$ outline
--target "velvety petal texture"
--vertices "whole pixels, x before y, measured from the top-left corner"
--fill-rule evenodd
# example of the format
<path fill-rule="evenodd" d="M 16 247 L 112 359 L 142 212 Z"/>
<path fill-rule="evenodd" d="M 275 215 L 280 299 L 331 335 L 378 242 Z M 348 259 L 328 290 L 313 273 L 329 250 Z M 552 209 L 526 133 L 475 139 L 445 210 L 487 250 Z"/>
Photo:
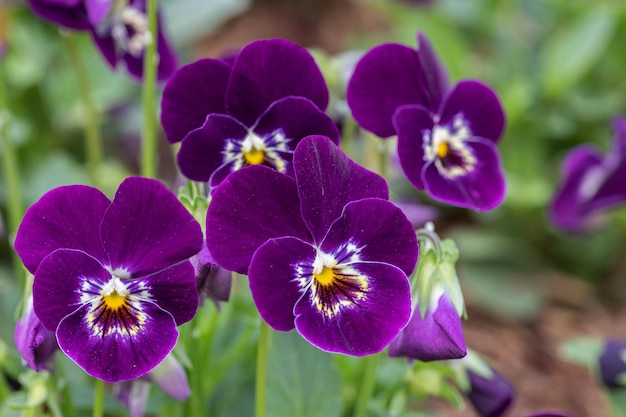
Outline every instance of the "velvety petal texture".
<path fill-rule="evenodd" d="M 357 65 L 348 86 L 347 100 L 353 116 L 360 126 L 382 137 L 398 136 L 398 154 L 403 171 L 411 183 L 418 189 L 424 189 L 435 199 L 449 204 L 481 211 L 491 210 L 500 204 L 505 196 L 506 185 L 500 159 L 494 144 L 500 140 L 505 127 L 505 115 L 501 103 L 493 90 L 479 81 L 465 80 L 450 87 L 446 71 L 425 35 L 418 33 L 418 51 L 398 44 L 383 44 L 366 53 Z"/>
<path fill-rule="evenodd" d="M 481 417 L 503 417 L 512 405 L 514 399 L 515 393 L 513 386 L 504 378 L 493 369 L 489 378 L 477 374 L 470 370 L 467 371 L 470 382 L 470 392 L 467 394 L 470 401 L 475 409 Z"/>
<path fill-rule="evenodd" d="M 612 149 L 604 155 L 594 146 L 587 144 L 583 144 L 571 150 L 564 160 L 561 174 L 562 182 L 551 203 L 549 211 L 550 217 L 554 224 L 559 228 L 569 232 L 583 232 L 597 229 L 602 223 L 602 218 L 606 211 L 626 202 L 626 188 L 623 180 L 626 175 L 626 119 L 617 116 L 613 121 L 614 139 Z"/>
<path fill-rule="evenodd" d="M 324 112 L 329 103 L 329 93 L 323 77 L 312 56 L 307 50 L 298 45 L 283 39 L 252 41 L 227 62 L 223 60 L 201 60 L 181 68 L 166 86 L 163 95 L 161 119 L 169 142 L 182 141 L 177 160 L 182 173 L 190 179 L 209 183 L 211 187 L 216 187 L 230 174 L 246 166 L 263 165 L 293 177 L 292 154 L 300 140 L 309 135 L 324 135 L 337 144 L 340 134 L 333 120 Z"/>
<path fill-rule="evenodd" d="M 407 275 L 415 268 L 418 252 L 417 239 L 410 223 L 400 209 L 385 199 L 389 193 L 383 179 L 352 162 L 329 137 L 310 136 L 303 139 L 296 148 L 293 161 L 296 180 L 263 166 L 246 167 L 232 174 L 216 188 L 207 215 L 207 247 L 217 262 L 226 268 L 248 272 L 251 292 L 261 317 L 275 330 L 288 331 L 294 328 L 309 342 L 326 351 L 361 356 L 379 352 L 393 340 L 409 320 L 411 311 L 410 290 Z"/>
<path fill-rule="evenodd" d="M 415 307 L 409 323 L 389 347 L 389 357 L 403 356 L 423 361 L 459 359 L 466 355 L 467 351 L 460 317 L 446 294 L 442 290 L 431 303 L 425 317 L 421 316 L 419 306 Z"/>
<path fill-rule="evenodd" d="M 61 350 L 92 376 L 111 382 L 126 381 L 142 376 L 159 364 L 172 349 L 178 337 L 177 326 L 190 320 L 195 314 L 198 304 L 195 271 L 188 259 L 199 252 L 203 238 L 200 226 L 169 190 L 156 180 L 132 177 L 121 184 L 112 202 L 92 187 L 77 186 L 61 187 L 50 192 L 30 208 L 20 227 L 20 254 L 35 270 L 33 285 L 33 310 L 47 331 L 54 332 Z M 33 250 L 29 247 L 39 238 L 49 243 Z"/>

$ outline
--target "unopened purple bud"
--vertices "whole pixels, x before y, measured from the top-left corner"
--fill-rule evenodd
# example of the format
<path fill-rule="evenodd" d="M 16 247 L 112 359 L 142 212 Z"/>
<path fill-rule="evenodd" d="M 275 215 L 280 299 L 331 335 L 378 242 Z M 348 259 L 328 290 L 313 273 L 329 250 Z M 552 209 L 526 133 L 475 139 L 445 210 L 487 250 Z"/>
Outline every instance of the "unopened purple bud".
<path fill-rule="evenodd" d="M 415 307 L 409 323 L 389 346 L 389 357 L 403 356 L 423 361 L 458 359 L 464 357 L 467 351 L 460 318 L 446 293 L 441 290 L 434 296 L 426 315 L 422 318 L 418 306 Z"/>
<path fill-rule="evenodd" d="M 624 386 L 626 382 L 626 342 L 618 340 L 612 340 L 610 339 L 605 342 L 603 350 L 598 359 L 599 361 L 599 369 L 600 377 L 604 385 L 611 388 Z"/>
<path fill-rule="evenodd" d="M 218 266 L 204 243 L 202 250 L 195 257 L 190 258 L 196 272 L 197 287 L 201 302 L 206 298 L 213 300 L 218 306 L 220 301 L 228 301 L 232 282 L 232 272 Z"/>
<path fill-rule="evenodd" d="M 29 298 L 24 309 L 24 315 L 17 321 L 14 336 L 14 341 L 18 351 L 21 355 L 27 366 L 37 371 L 45 370 L 49 369 L 55 353 L 59 347 L 54 333 L 45 328 L 33 310 L 32 297 Z"/>
<path fill-rule="evenodd" d="M 513 403 L 515 392 L 513 386 L 497 372 L 492 369 L 492 374 L 488 377 L 481 376 L 468 369 L 467 372 L 470 382 L 470 390 L 468 394 L 468 398 L 478 413 L 482 417 L 498 417 L 503 416 Z"/>
<path fill-rule="evenodd" d="M 142 417 L 148 400 L 150 387 L 150 383 L 142 379 L 135 379 L 135 380 L 113 383 L 112 390 L 113 397 L 127 408 L 131 417 Z"/>
<path fill-rule="evenodd" d="M 171 397 L 180 401 L 185 400 L 191 393 L 188 382 L 187 376 L 181 364 L 174 356 L 170 354 L 157 367 L 147 374 L 147 378 L 158 386 Z"/>

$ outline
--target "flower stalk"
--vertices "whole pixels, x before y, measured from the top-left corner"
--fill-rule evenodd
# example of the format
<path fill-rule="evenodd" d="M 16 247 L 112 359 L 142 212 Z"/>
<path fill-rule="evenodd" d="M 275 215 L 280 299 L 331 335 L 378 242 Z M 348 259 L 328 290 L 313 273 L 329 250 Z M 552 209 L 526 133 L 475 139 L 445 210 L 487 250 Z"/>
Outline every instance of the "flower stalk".
<path fill-rule="evenodd" d="M 372 395 L 374 389 L 377 369 L 380 359 L 381 353 L 371 355 L 363 359 L 365 366 L 362 382 L 357 395 L 354 417 L 363 417 L 367 415 L 368 402 Z"/>
<path fill-rule="evenodd" d="M 102 184 L 101 179 L 102 151 L 102 144 L 100 132 L 100 124 L 98 112 L 93 97 L 87 71 L 81 58 L 75 35 L 66 32 L 62 37 L 69 55 L 71 63 L 76 74 L 79 89 L 85 112 L 85 149 L 88 173 L 92 183 L 96 188 L 101 188 Z"/>
<path fill-rule="evenodd" d="M 100 379 L 95 378 L 94 395 L 93 417 L 104 417 L 104 381 Z"/>
<path fill-rule="evenodd" d="M 151 41 L 147 43 L 144 53 L 143 110 L 143 122 L 141 164 L 141 175 L 145 177 L 152 178 L 156 177 L 157 171 L 156 112 L 155 102 L 158 59 L 156 55 L 157 41 L 157 0 L 147 0 L 146 5 L 146 11 L 148 18 L 148 29 L 151 37 Z"/>
<path fill-rule="evenodd" d="M 268 344 L 269 328 L 263 319 L 260 319 L 260 331 L 257 349 L 256 379 L 255 396 L 255 417 L 265 417 L 266 413 L 266 392 L 267 370 L 267 352 Z"/>

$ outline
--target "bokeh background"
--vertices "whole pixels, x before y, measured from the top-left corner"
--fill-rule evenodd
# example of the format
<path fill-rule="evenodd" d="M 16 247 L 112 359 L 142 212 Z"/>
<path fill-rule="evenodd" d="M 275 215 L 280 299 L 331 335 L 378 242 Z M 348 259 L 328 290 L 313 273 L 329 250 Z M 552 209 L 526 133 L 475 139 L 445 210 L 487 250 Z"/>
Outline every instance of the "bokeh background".
<path fill-rule="evenodd" d="M 503 204 L 492 212 L 478 214 L 467 210 L 441 206 L 414 189 L 390 169 L 394 196 L 438 208 L 437 231 L 444 237 L 454 237 L 460 249 L 459 273 L 468 305 L 469 319 L 464 323 L 468 345 L 490 359 L 493 366 L 515 385 L 519 394 L 511 416 L 544 409 L 558 409 L 581 416 L 608 415 L 607 405 L 590 370 L 570 360 L 576 355 L 562 346 L 577 337 L 626 337 L 626 210 L 619 207 L 608 214 L 601 229 L 584 235 L 570 235 L 553 228 L 545 211 L 559 182 L 560 165 L 567 150 L 587 141 L 608 152 L 612 139 L 611 118 L 626 113 L 626 5 L 623 1 L 497 0 L 161 0 L 165 27 L 178 51 L 181 65 L 202 57 L 220 57 L 258 38 L 284 37 L 314 50 L 324 70 L 329 72 L 332 56 L 351 50 L 364 51 L 381 42 L 398 42 L 415 47 L 417 30 L 427 34 L 454 81 L 475 77 L 491 85 L 501 97 L 507 116 L 507 129 L 499 146 L 506 171 L 509 191 Z M 23 2 L 0 0 L 0 57 L 11 116 L 8 134 L 19 154 L 21 188 L 26 208 L 51 188 L 66 184 L 89 182 L 84 160 L 83 139 L 84 112 L 63 37 L 57 28 L 38 19 Z M 111 72 L 85 36 L 78 36 L 80 51 L 87 66 L 102 119 L 105 152 L 104 189 L 110 194 L 124 177 L 138 173 L 141 87 L 122 72 Z M 16 360 L 12 339 L 15 312 L 23 290 L 12 266 L 11 235 L 0 226 L 0 358 Z M 161 136 L 159 150 L 159 177 L 173 187 L 178 178 L 171 147 Z M 360 149 L 351 149 L 354 157 L 376 169 L 378 142 L 366 136 Z M 427 404 L 432 415 L 471 415 L 471 410 L 457 411 L 437 400 Z M 0 213 L 6 225 L 7 203 L 5 179 L 0 176 Z"/>

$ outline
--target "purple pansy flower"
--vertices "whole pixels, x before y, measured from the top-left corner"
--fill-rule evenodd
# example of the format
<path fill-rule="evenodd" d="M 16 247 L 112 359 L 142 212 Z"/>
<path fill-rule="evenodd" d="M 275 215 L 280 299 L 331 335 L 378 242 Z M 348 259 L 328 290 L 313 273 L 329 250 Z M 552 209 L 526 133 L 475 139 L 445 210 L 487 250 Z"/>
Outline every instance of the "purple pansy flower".
<path fill-rule="evenodd" d="M 490 368 L 491 373 L 488 377 L 474 372 L 468 368 L 467 373 L 470 383 L 470 390 L 467 394 L 469 400 L 481 417 L 499 417 L 503 416 L 513 403 L 515 392 L 513 387 L 507 380 L 494 370 Z"/>
<path fill-rule="evenodd" d="M 111 382 L 134 379 L 154 369 L 173 348 L 178 336 L 176 327 L 194 317 L 198 302 L 194 269 L 188 259 L 201 249 L 202 233 L 199 225 L 168 189 L 156 180 L 134 177 L 122 182 L 112 202 L 96 188 L 79 185 L 60 187 L 47 193 L 27 211 L 16 236 L 15 248 L 28 270 L 34 274 L 33 291 L 34 310 L 46 329 L 55 332 L 61 350 L 92 376 Z"/>
<path fill-rule="evenodd" d="M 383 44 L 369 51 L 358 64 L 348 87 L 347 99 L 355 119 L 363 127 L 382 137 L 398 135 L 398 154 L 401 166 L 409 181 L 418 189 L 426 189 L 433 198 L 443 202 L 480 211 L 492 209 L 503 200 L 506 187 L 499 156 L 495 145 L 503 133 L 505 121 L 504 113 L 498 98 L 491 88 L 477 81 L 471 80 L 462 81 L 450 88 L 445 71 L 427 40 L 422 34 L 418 34 L 419 51 L 398 44 Z"/>
<path fill-rule="evenodd" d="M 606 210 L 626 202 L 626 186 L 624 180 L 626 176 L 626 119 L 622 117 L 617 117 L 613 120 L 614 140 L 612 149 L 605 155 L 593 145 L 584 144 L 572 149 L 562 164 L 562 174 L 563 181 L 550 206 L 550 216 L 553 222 L 557 227 L 572 232 L 578 232 L 593 229 L 600 225 L 602 215 Z"/>
<path fill-rule="evenodd" d="M 73 30 L 89 31 L 94 42 L 109 65 L 116 69 L 119 63 L 123 63 L 130 74 L 139 79 L 143 77 L 143 67 L 144 51 L 149 42 L 153 42 L 154 36 L 148 31 L 148 21 L 146 13 L 146 0 L 126 0 L 119 2 L 112 0 L 29 0 L 32 9 L 43 18 L 54 23 Z M 156 38 L 158 59 L 157 77 L 159 81 L 165 81 L 173 74 L 177 66 L 177 61 L 173 51 L 164 35 L 160 18 L 158 18 Z"/>
<path fill-rule="evenodd" d="M 171 143 L 182 141 L 177 160 L 182 173 L 191 180 L 209 182 L 212 187 L 218 185 L 229 174 L 247 165 L 266 165 L 280 172 L 293 176 L 292 159 L 293 150 L 303 137 L 314 134 L 327 136 L 337 144 L 339 133 L 331 118 L 324 113 L 329 101 L 329 94 L 322 75 L 312 56 L 301 46 L 282 39 L 253 41 L 238 53 L 232 65 L 220 59 L 203 59 L 187 65 L 178 70 L 166 86 L 163 93 L 161 119 L 166 136 Z"/>
<path fill-rule="evenodd" d="M 605 341 L 602 351 L 598 359 L 599 369 L 599 376 L 606 387 L 613 388 L 626 386 L 626 342 L 619 340 L 610 339 Z"/>
<path fill-rule="evenodd" d="M 58 349 L 58 345 L 55 334 L 45 328 L 33 310 L 32 297 L 29 297 L 24 308 L 23 316 L 17 321 L 14 334 L 14 342 L 18 351 L 22 357 L 27 366 L 37 371 L 45 370 L 49 370 L 50 366 L 55 354 Z"/>
<path fill-rule="evenodd" d="M 433 293 L 426 315 L 422 317 L 418 304 L 414 307 L 412 316 L 407 326 L 403 329 L 395 340 L 389 345 L 389 356 L 393 357 L 402 356 L 423 361 L 458 359 L 464 357 L 467 351 L 460 317 L 448 296 L 440 285 Z"/>
<path fill-rule="evenodd" d="M 273 329 L 286 332 L 294 328 L 309 342 L 326 351 L 361 356 L 380 351 L 392 341 L 409 320 L 411 309 L 410 289 L 407 276 L 414 269 L 418 252 L 417 239 L 410 223 L 399 208 L 388 201 L 388 188 L 383 178 L 355 164 L 328 137 L 310 136 L 301 141 L 294 152 L 293 161 L 295 179 L 263 166 L 251 166 L 233 173 L 215 190 L 207 215 L 207 246 L 217 262 L 225 268 L 249 275 L 251 293 L 261 316 Z"/>

